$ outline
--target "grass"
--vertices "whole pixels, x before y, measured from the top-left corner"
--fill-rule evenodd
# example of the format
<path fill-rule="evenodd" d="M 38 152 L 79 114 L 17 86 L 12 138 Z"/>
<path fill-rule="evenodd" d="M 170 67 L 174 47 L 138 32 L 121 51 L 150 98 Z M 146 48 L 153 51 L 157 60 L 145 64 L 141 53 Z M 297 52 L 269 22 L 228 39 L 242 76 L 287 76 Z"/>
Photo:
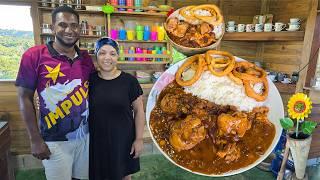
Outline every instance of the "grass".
<path fill-rule="evenodd" d="M 240 174 L 223 178 L 212 178 L 196 175 L 186 171 L 174 165 L 166 159 L 161 155 L 149 155 L 141 157 L 141 171 L 133 175 L 133 180 L 210 180 L 214 179 L 235 180 L 267 180 L 274 179 L 271 173 L 262 171 L 256 168 L 250 170 Z M 16 173 L 16 180 L 45 180 L 44 169 L 35 169 L 33 170 L 18 170 Z"/>

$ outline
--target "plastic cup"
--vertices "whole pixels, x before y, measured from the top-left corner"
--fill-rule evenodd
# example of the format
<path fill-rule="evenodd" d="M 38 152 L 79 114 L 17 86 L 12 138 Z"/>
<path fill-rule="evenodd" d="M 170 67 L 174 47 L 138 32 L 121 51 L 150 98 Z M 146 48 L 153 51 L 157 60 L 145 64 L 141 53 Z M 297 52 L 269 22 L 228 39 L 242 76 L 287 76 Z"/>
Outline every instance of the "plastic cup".
<path fill-rule="evenodd" d="M 126 30 L 122 29 L 120 29 L 119 32 L 119 39 L 122 40 L 126 40 L 127 39 Z"/>
<path fill-rule="evenodd" d="M 137 31 L 136 34 L 137 40 L 143 40 L 144 34 L 144 32 L 142 31 Z"/>
<path fill-rule="evenodd" d="M 151 31 L 151 41 L 157 41 L 158 37 L 158 33 L 153 31 L 152 33 Z"/>
<path fill-rule="evenodd" d="M 132 30 L 128 30 L 127 33 L 127 39 L 130 40 L 134 40 L 134 31 Z"/>
<path fill-rule="evenodd" d="M 136 27 L 136 31 L 143 31 L 144 30 L 144 26 L 140 25 L 137 25 Z"/>
<path fill-rule="evenodd" d="M 118 31 L 114 29 L 111 29 L 111 38 L 116 40 L 117 38 L 118 40 Z"/>

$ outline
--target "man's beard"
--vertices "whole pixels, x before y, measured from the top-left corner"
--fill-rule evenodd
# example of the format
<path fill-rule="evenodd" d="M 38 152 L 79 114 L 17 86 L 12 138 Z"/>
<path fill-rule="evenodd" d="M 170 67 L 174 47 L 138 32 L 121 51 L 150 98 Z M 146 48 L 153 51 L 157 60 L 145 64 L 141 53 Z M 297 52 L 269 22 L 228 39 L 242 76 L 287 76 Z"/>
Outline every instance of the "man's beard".
<path fill-rule="evenodd" d="M 79 39 L 78 37 L 73 43 L 67 43 L 60 37 L 56 35 L 55 37 L 58 42 L 59 40 L 59 43 L 66 47 L 73 47 Z"/>

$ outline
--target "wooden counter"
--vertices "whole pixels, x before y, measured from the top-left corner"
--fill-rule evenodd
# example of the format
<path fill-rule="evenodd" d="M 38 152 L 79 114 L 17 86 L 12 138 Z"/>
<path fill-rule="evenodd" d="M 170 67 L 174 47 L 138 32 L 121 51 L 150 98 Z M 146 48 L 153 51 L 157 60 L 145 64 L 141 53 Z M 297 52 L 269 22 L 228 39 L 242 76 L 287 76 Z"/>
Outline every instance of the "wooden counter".
<path fill-rule="evenodd" d="M 9 127 L 7 122 L 1 122 L 0 120 L 0 174 L 1 180 L 14 180 L 14 176 L 13 171 L 10 166 L 10 157 L 9 159 L 10 141 L 11 141 Z"/>

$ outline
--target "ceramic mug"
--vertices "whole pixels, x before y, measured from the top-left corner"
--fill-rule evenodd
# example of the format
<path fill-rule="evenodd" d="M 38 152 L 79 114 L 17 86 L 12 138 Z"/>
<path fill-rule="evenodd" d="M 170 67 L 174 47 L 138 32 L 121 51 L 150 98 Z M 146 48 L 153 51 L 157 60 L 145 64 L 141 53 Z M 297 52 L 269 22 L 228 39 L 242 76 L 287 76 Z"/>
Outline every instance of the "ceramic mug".
<path fill-rule="evenodd" d="M 281 80 L 281 83 L 287 84 L 291 83 L 291 79 L 289 78 L 284 78 L 282 82 Z"/>
<path fill-rule="evenodd" d="M 254 24 L 247 24 L 246 27 L 246 32 L 253 32 L 255 28 Z"/>
<path fill-rule="evenodd" d="M 236 26 L 231 26 L 227 27 L 227 32 L 235 32 L 237 30 Z"/>
<path fill-rule="evenodd" d="M 300 24 L 301 20 L 298 18 L 290 18 L 290 24 Z"/>
<path fill-rule="evenodd" d="M 299 30 L 300 26 L 299 24 L 289 24 L 289 26 L 288 30 L 291 31 L 295 31 Z"/>
<path fill-rule="evenodd" d="M 262 32 L 263 30 L 263 24 L 259 23 L 261 24 L 255 24 L 255 32 Z"/>
<path fill-rule="evenodd" d="M 276 22 L 274 26 L 275 27 L 275 31 L 278 32 L 283 31 L 281 30 L 285 29 L 286 26 L 287 25 L 281 22 Z"/>
<path fill-rule="evenodd" d="M 275 82 L 276 80 L 276 75 L 274 74 L 269 74 L 268 77 L 272 82 Z"/>
<path fill-rule="evenodd" d="M 238 30 L 236 31 L 241 32 L 245 32 L 245 29 L 246 25 L 244 24 L 238 24 L 237 28 Z"/>
<path fill-rule="evenodd" d="M 228 26 L 235 26 L 235 21 L 228 21 Z"/>
<path fill-rule="evenodd" d="M 272 23 L 267 23 L 265 24 L 264 25 L 264 31 L 267 32 L 271 32 L 273 29 L 274 24 L 273 26 Z"/>

